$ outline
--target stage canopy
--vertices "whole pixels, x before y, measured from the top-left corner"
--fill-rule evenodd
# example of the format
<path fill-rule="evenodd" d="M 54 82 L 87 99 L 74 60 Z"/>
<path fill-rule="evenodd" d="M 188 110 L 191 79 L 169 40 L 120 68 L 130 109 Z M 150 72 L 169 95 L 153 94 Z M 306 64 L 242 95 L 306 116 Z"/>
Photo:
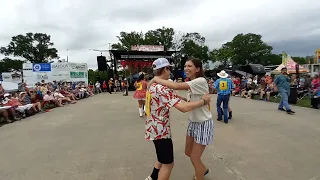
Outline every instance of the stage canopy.
<path fill-rule="evenodd" d="M 287 58 L 286 61 L 282 61 L 285 62 L 281 64 L 275 69 L 270 73 L 274 74 L 278 74 L 280 73 L 282 68 L 286 67 L 287 69 L 287 73 L 292 74 L 296 73 L 296 69 L 297 63 L 289 56 L 285 57 Z M 299 73 L 308 73 L 309 71 L 309 70 L 300 65 L 298 65 L 299 67 Z"/>

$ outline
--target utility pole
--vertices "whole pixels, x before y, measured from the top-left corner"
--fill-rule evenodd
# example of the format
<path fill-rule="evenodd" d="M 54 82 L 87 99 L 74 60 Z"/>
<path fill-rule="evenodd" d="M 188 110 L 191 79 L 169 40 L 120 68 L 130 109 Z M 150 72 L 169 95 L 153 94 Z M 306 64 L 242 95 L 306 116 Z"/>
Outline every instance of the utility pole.
<path fill-rule="evenodd" d="M 67 50 L 67 63 L 68 61 L 68 48 Z"/>

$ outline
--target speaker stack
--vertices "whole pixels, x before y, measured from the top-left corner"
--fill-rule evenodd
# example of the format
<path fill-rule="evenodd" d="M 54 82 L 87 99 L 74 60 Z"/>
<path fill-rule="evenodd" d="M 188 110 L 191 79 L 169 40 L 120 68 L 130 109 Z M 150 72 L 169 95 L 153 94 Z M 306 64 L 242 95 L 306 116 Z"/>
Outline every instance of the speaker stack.
<path fill-rule="evenodd" d="M 97 60 L 98 68 L 99 71 L 107 71 L 107 64 L 106 57 L 104 56 L 97 56 Z"/>

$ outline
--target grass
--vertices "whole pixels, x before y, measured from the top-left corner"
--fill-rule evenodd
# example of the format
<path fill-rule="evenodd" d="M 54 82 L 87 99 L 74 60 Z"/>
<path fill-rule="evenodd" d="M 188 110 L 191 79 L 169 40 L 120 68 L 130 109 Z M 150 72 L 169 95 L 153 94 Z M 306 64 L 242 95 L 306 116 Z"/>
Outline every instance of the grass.
<path fill-rule="evenodd" d="M 299 100 L 298 98 L 297 103 L 298 104 L 291 104 L 291 105 L 303 107 L 311 108 L 311 99 L 308 97 L 304 97 L 303 99 Z M 278 98 L 271 97 L 270 100 L 270 102 L 277 103 L 279 103 L 281 98 L 280 97 Z M 253 99 L 257 100 L 261 100 L 259 99 L 260 97 L 256 95 L 257 96 L 253 96 Z"/>

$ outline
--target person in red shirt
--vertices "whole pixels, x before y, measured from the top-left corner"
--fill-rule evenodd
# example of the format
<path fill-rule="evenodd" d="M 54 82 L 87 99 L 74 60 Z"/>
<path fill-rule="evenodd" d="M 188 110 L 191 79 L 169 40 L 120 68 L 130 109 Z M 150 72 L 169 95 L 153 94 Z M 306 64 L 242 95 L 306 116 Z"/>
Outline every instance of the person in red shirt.
<path fill-rule="evenodd" d="M 204 106 L 208 106 L 208 103 L 210 103 L 210 98 L 209 93 L 203 95 L 201 99 L 184 103 L 180 103 L 180 98 L 175 94 L 173 90 L 167 87 L 157 83 L 150 82 L 148 90 L 146 94 L 146 113 L 147 115 L 145 136 L 146 140 L 153 141 L 156 151 L 157 157 L 157 161 L 153 170 L 152 174 L 148 176 L 146 180 L 156 180 L 158 179 L 165 180 L 169 179 L 173 166 L 174 159 L 173 154 L 173 145 L 171 137 L 170 114 L 170 108 L 174 107 L 178 110 L 182 112 L 187 112 L 200 107 Z M 171 66 L 167 59 L 163 58 L 159 58 L 153 62 L 153 69 L 157 77 L 161 79 L 168 80 L 170 77 Z"/>

